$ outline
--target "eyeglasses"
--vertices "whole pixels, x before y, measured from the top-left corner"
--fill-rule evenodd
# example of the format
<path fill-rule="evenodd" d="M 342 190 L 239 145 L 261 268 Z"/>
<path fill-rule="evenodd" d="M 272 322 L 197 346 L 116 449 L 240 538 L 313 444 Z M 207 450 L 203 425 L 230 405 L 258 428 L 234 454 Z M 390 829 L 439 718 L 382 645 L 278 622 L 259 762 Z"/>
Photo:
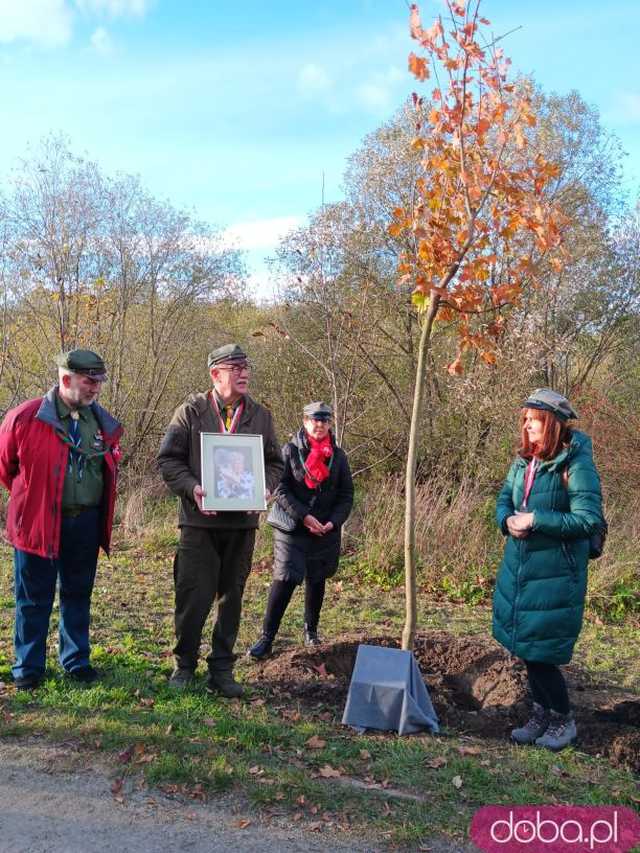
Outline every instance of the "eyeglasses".
<path fill-rule="evenodd" d="M 247 361 L 238 363 L 226 365 L 215 365 L 215 369 L 224 370 L 232 372 L 235 376 L 239 375 L 243 372 L 251 372 L 251 366 Z"/>

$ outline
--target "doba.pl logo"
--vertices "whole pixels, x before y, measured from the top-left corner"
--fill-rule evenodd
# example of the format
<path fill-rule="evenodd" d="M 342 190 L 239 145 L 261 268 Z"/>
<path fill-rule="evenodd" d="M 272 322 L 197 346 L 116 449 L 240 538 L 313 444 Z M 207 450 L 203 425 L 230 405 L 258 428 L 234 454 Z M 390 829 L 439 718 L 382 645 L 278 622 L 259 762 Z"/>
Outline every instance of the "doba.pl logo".
<path fill-rule="evenodd" d="M 577 806 L 486 806 L 475 813 L 471 826 L 471 838 L 483 853 L 561 853 L 626 853 L 640 842 L 640 818 L 631 808 L 611 806 L 593 807 Z"/>

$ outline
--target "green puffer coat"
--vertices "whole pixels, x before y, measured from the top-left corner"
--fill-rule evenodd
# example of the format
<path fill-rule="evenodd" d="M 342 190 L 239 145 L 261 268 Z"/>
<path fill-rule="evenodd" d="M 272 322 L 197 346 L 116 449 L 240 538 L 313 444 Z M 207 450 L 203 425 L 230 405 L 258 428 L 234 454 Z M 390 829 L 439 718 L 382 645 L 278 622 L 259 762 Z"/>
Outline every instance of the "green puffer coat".
<path fill-rule="evenodd" d="M 493 637 L 512 653 L 526 660 L 556 664 L 569 663 L 581 627 L 587 581 L 589 537 L 602 527 L 603 519 L 600 480 L 593 461 L 591 440 L 586 434 L 573 430 L 570 445 L 553 459 L 540 464 L 529 496 L 527 510 L 534 513 L 533 529 L 527 538 L 517 539 L 509 535 L 505 520 L 521 507 L 527 461 L 519 457 L 514 462 L 498 497 L 496 515 L 498 525 L 507 538 L 503 559 L 497 576 L 493 607 Z M 568 484 L 563 484 L 563 472 L 568 468 Z"/>

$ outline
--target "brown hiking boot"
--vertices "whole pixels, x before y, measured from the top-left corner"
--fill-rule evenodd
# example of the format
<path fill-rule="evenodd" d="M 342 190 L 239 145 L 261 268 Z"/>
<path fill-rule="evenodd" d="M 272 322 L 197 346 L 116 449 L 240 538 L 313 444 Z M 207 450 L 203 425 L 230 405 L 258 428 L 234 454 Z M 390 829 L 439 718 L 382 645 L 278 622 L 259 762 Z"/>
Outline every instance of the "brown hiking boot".
<path fill-rule="evenodd" d="M 511 735 L 512 740 L 519 744 L 524 745 L 532 744 L 545 733 L 549 724 L 550 714 L 548 710 L 544 708 L 538 703 L 534 702 L 531 717 L 523 726 L 512 730 Z"/>
<path fill-rule="evenodd" d="M 207 693 L 218 693 L 227 698 L 241 698 L 244 692 L 242 686 L 235 680 L 231 670 L 211 671 L 206 684 Z"/>

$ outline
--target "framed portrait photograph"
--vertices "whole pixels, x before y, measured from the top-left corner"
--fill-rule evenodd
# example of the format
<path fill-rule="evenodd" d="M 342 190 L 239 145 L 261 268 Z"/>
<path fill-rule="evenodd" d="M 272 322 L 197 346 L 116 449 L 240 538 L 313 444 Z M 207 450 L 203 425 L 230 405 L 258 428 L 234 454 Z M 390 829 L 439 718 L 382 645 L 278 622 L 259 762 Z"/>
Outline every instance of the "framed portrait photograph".
<path fill-rule="evenodd" d="M 203 499 L 203 509 L 218 511 L 266 511 L 263 440 L 261 435 L 201 432 L 201 483 L 207 494 Z"/>

